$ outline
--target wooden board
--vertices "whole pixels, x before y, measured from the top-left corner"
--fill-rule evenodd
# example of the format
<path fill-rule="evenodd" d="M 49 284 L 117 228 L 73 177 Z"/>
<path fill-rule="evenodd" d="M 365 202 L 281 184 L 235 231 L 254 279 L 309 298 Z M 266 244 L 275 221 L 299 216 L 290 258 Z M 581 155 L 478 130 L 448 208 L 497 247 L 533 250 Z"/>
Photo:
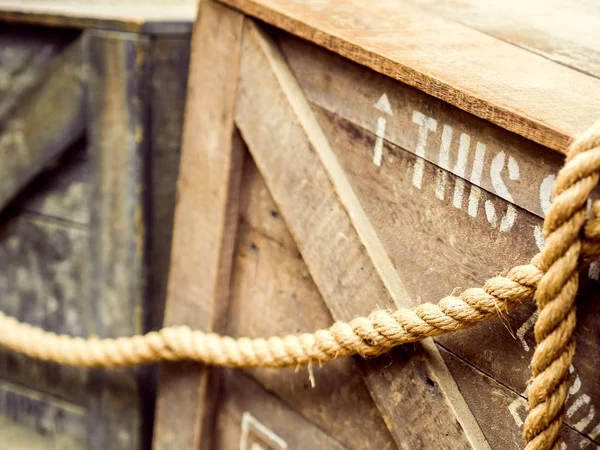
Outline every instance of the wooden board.
<path fill-rule="evenodd" d="M 38 25 L 83 28 L 94 27 L 114 31 L 140 32 L 154 34 L 186 34 L 190 32 L 197 13 L 198 0 L 151 0 L 147 1 L 135 0 L 106 0 L 96 3 L 83 0 L 0 0 L 0 21 Z"/>
<path fill-rule="evenodd" d="M 1 161 L 0 210 L 35 176 L 50 162 L 84 134 L 85 98 L 82 64 L 83 44 L 80 40 L 72 44 L 58 57 L 53 62 L 45 77 L 39 78 L 37 86 L 29 91 L 9 113 L 0 124 L 0 155 Z"/>
<path fill-rule="evenodd" d="M 91 332 L 100 337 L 115 337 L 143 333 L 142 309 L 143 305 L 147 216 L 144 184 L 148 161 L 148 130 L 146 101 L 148 89 L 148 55 L 149 39 L 135 34 L 94 31 L 89 31 L 86 37 L 86 64 L 88 68 L 88 119 L 90 155 L 92 178 L 90 232 L 94 238 L 90 240 L 90 280 Z M 136 382 L 137 372 L 134 368 L 115 372 L 91 371 L 90 424 L 95 423 L 88 436 L 88 444 L 91 449 L 119 448 L 138 449 L 140 436 L 131 432 L 141 426 L 140 396 Z"/>
<path fill-rule="evenodd" d="M 225 378 L 223 389 L 224 394 L 219 416 L 217 417 L 218 437 L 214 448 L 218 450 L 227 450 L 231 449 L 250 450 L 261 448 L 267 450 L 285 450 L 295 448 L 309 448 L 317 450 L 342 450 L 346 448 L 330 437 L 316 425 L 306 421 L 299 414 L 243 375 L 235 372 L 227 372 Z M 250 407 L 253 412 L 249 412 Z"/>
<path fill-rule="evenodd" d="M 532 0 L 525 2 L 514 0 L 503 1 L 493 0 L 482 2 L 474 0 L 460 1 L 412 0 L 410 2 L 419 5 L 450 19 L 543 56 L 547 58 L 598 78 L 600 77 L 600 55 L 597 44 L 600 34 L 600 9 L 597 3 L 578 0 L 571 0 L 549 3 L 543 0 Z M 577 23 L 576 27 L 568 25 Z"/>
<path fill-rule="evenodd" d="M 230 272 L 237 223 L 238 193 L 241 174 L 242 147 L 240 142 L 232 142 L 234 97 L 236 88 L 243 16 L 211 2 L 204 2 L 193 37 L 188 95 L 186 110 L 188 119 L 184 131 L 177 207 L 176 211 L 165 325 L 183 324 L 206 330 L 219 329 L 221 312 L 226 306 L 229 295 Z M 210 443 L 203 442 L 202 423 L 205 417 L 211 421 L 206 399 L 208 376 L 207 368 L 192 364 L 171 364 L 163 366 L 157 409 L 157 419 L 154 436 L 154 448 L 158 450 L 170 448 L 191 449 L 203 446 L 210 447 Z M 179 415 L 173 415 L 173 409 L 183 412 Z M 205 116 L 202 111 L 211 111 Z"/>
<path fill-rule="evenodd" d="M 337 320 L 349 320 L 359 314 L 366 314 L 375 307 L 409 306 L 411 301 L 378 240 L 344 174 L 284 61 L 270 40 L 249 24 L 243 47 L 240 84 L 236 114 L 236 122 L 260 170 L 294 237 L 324 300 Z M 422 366 L 392 366 L 400 380 L 409 380 L 414 370 L 429 371 L 440 385 L 440 398 L 435 399 L 435 405 L 425 409 L 435 411 L 438 434 L 431 434 L 431 439 L 440 439 L 440 434 L 448 439 L 447 445 L 465 446 L 468 441 L 481 448 L 488 445 L 432 343 L 425 342 Z M 366 382 L 380 410 L 398 443 L 407 441 L 408 436 L 421 440 L 429 433 L 412 436 L 393 400 L 386 392 L 387 381 L 366 366 Z M 274 143 L 279 149 L 278 153 L 270 151 Z"/>
<path fill-rule="evenodd" d="M 40 216 L 25 214 L 16 215 L 5 213 L 2 217 L 2 225 L 0 233 L 0 306 L 5 313 L 32 324 L 76 336 L 86 336 L 88 327 L 86 318 L 87 296 L 85 282 L 87 263 L 87 229 Z M 71 403 L 84 406 L 88 398 L 86 373 L 74 369 L 31 360 L 23 356 L 2 350 L 0 354 L 0 378 L 58 396 Z M 0 409 L 1 414 L 5 414 L 4 409 Z M 25 414 L 23 420 L 29 420 Z"/>
<path fill-rule="evenodd" d="M 78 33 L 72 30 L 44 30 L 35 28 L 11 26 L 4 24 L 0 32 L 0 124 L 7 120 L 7 116 L 16 105 L 22 101 L 22 95 L 40 82 L 41 78 L 47 75 L 46 71 L 56 56 L 60 54 L 69 43 L 76 39 Z"/>
<path fill-rule="evenodd" d="M 224 0 L 223 2 L 261 20 L 334 51 L 349 59 L 417 88 L 446 102 L 536 142 L 563 152 L 570 139 L 584 130 L 596 120 L 600 106 L 600 97 L 588 95 L 599 90 L 600 80 L 593 78 L 473 29 L 441 17 L 406 1 L 399 2 L 347 0 L 335 2 L 320 0 Z"/>

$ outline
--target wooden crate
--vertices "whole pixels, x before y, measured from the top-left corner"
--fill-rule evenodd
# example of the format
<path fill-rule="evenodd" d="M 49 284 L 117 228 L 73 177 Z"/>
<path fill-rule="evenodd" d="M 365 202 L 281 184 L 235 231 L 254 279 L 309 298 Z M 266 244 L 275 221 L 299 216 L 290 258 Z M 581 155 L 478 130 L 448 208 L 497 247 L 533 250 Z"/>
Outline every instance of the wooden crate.
<path fill-rule="evenodd" d="M 48 330 L 80 336 L 126 336 L 157 327 L 162 321 L 170 247 L 173 211 L 188 64 L 190 32 L 195 15 L 195 2 L 181 2 L 168 10 L 148 2 L 127 1 L 101 8 L 82 1 L 48 2 L 0 1 L 0 242 L 0 310 Z M 79 370 L 38 362 L 0 349 L 0 449 L 149 449 L 154 405 L 156 368 L 108 372 Z"/>
<path fill-rule="evenodd" d="M 203 2 L 192 42 L 192 60 L 165 324 L 182 324 L 237 336 L 261 337 L 311 331 L 379 309 L 439 300 L 457 289 L 479 286 L 490 277 L 529 260 L 543 243 L 540 227 L 548 206 L 552 183 L 570 139 L 594 123 L 600 113 L 600 53 L 595 49 L 600 35 L 600 10 L 591 3 L 568 1 L 550 10 L 539 1 L 417 1 L 225 0 Z M 471 330 L 405 346 L 376 359 L 347 358 L 318 367 L 292 369 L 219 370 L 192 364 L 172 364 L 163 366 L 154 438 L 154 449 L 406 449 L 522 449 L 521 429 L 526 413 L 526 390 L 533 344 L 534 304 L 529 304 Z M 596 448 L 600 441 L 600 414 L 598 262 L 585 274 L 579 306 L 578 344 L 561 448 Z M 535 13 L 545 14 L 530 27 Z"/>

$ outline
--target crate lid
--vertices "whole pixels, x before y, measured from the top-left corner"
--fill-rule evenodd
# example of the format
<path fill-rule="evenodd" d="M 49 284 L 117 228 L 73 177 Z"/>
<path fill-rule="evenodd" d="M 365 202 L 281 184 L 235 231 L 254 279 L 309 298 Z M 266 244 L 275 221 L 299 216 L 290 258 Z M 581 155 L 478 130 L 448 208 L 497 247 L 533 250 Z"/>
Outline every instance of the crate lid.
<path fill-rule="evenodd" d="M 320 45 L 358 63 L 403 82 L 520 135 L 559 151 L 564 151 L 570 140 L 600 118 L 600 50 L 597 45 L 600 40 L 600 6 L 585 0 L 564 0 L 553 2 L 542 0 L 443 0 L 336 0 L 220 0 L 224 3 L 270 24 Z"/>
<path fill-rule="evenodd" d="M 198 0 L 102 0 L 98 1 L 84 0 L 0 0 L 0 21 L 24 23 L 39 25 L 81 28 L 95 27 L 110 30 L 137 32 L 156 34 L 190 33 L 197 13 Z"/>

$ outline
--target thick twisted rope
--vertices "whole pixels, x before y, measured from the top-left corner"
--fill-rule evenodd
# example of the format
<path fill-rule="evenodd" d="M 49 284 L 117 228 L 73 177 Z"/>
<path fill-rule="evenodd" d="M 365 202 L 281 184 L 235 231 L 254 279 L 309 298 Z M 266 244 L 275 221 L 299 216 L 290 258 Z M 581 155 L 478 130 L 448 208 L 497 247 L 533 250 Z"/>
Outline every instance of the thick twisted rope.
<path fill-rule="evenodd" d="M 582 249 L 582 233 L 587 217 L 587 202 L 594 188 L 598 185 L 600 164 L 600 122 L 580 137 L 570 146 L 565 165 L 558 174 L 554 188 L 552 204 L 544 220 L 545 248 L 531 262 L 544 273 L 539 283 L 535 295 L 539 313 L 534 330 L 537 345 L 531 363 L 533 379 L 529 389 L 529 414 L 524 424 L 524 436 L 527 443 L 526 450 L 559 449 L 559 439 L 569 385 L 569 370 L 575 350 L 574 332 L 576 323 L 575 300 L 578 289 L 578 271 Z M 596 201 L 593 210 L 598 213 L 600 206 Z M 593 224 L 585 231 L 591 231 Z"/>
<path fill-rule="evenodd" d="M 325 362 L 346 356 L 357 354 L 367 357 L 380 355 L 395 346 L 468 328 L 479 322 L 490 319 L 536 297 L 539 313 L 535 328 L 535 336 L 538 343 L 532 360 L 533 380 L 529 393 L 530 413 L 523 427 L 528 450 L 542 450 L 558 448 L 558 439 L 568 387 L 568 371 L 575 349 L 573 334 L 575 325 L 574 299 L 578 288 L 577 270 L 582 256 L 588 259 L 600 255 L 600 202 L 595 202 L 593 208 L 596 218 L 586 221 L 586 203 L 599 178 L 600 166 L 600 125 L 597 124 L 571 146 L 566 163 L 557 178 L 553 202 L 543 225 L 547 241 L 544 250 L 533 258 L 531 264 L 514 267 L 507 275 L 490 278 L 482 288 L 468 289 L 458 296 L 445 297 L 436 304 L 426 303 L 411 309 L 401 308 L 394 312 L 379 310 L 348 322 L 337 322 L 329 328 L 312 333 L 264 339 L 234 338 L 190 329 L 184 326 L 169 327 L 145 335 L 112 339 L 85 339 L 51 333 L 16 320 L 0 312 L 0 346 L 42 360 L 82 367 L 120 367 L 162 361 L 192 360 L 214 365 L 234 367 L 282 367 Z"/>

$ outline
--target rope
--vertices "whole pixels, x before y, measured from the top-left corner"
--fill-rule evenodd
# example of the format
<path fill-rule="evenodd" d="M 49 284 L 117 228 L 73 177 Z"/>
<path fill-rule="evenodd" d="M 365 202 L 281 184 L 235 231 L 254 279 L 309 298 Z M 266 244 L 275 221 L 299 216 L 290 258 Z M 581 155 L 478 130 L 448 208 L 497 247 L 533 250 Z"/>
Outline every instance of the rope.
<path fill-rule="evenodd" d="M 530 410 L 524 425 L 524 437 L 527 442 L 526 450 L 559 449 L 559 438 L 569 386 L 569 370 L 575 351 L 575 340 L 574 333 L 576 322 L 575 299 L 578 289 L 578 271 L 582 246 L 581 234 L 587 219 L 586 206 L 591 193 L 598 184 L 600 163 L 600 123 L 599 122 L 570 145 L 565 165 L 558 174 L 554 188 L 552 204 L 544 222 L 544 231 L 547 246 L 531 262 L 544 273 L 537 287 L 536 300 L 539 313 L 534 330 L 537 345 L 531 363 L 533 377 L 528 396 Z M 600 206 L 597 201 L 593 208 L 595 212 L 599 212 Z"/>
<path fill-rule="evenodd" d="M 537 346 L 532 359 L 533 380 L 529 392 L 530 412 L 524 424 L 524 433 L 528 450 L 558 449 L 560 430 L 569 383 L 568 370 L 574 354 L 575 298 L 578 288 L 578 270 L 581 260 L 600 256 L 600 200 L 593 204 L 594 219 L 587 219 L 586 204 L 592 191 L 598 183 L 600 168 L 600 122 L 571 144 L 565 165 L 558 174 L 551 207 L 544 222 L 546 246 L 528 265 L 513 267 L 507 275 L 490 278 L 482 288 L 468 289 L 459 296 L 444 297 L 437 304 L 425 303 L 411 309 L 401 308 L 394 312 L 380 310 L 348 322 L 337 322 L 329 328 L 313 333 L 263 339 L 235 338 L 191 329 L 185 326 L 168 327 L 145 335 L 112 339 L 85 339 L 52 333 L 18 321 L 0 312 L 0 346 L 39 359 L 72 366 L 113 368 L 162 361 L 192 360 L 214 365 L 233 367 L 280 367 L 322 363 L 346 356 L 357 354 L 367 357 L 380 355 L 395 346 L 465 329 L 496 316 L 536 297 L 539 314 L 535 327 Z"/>

